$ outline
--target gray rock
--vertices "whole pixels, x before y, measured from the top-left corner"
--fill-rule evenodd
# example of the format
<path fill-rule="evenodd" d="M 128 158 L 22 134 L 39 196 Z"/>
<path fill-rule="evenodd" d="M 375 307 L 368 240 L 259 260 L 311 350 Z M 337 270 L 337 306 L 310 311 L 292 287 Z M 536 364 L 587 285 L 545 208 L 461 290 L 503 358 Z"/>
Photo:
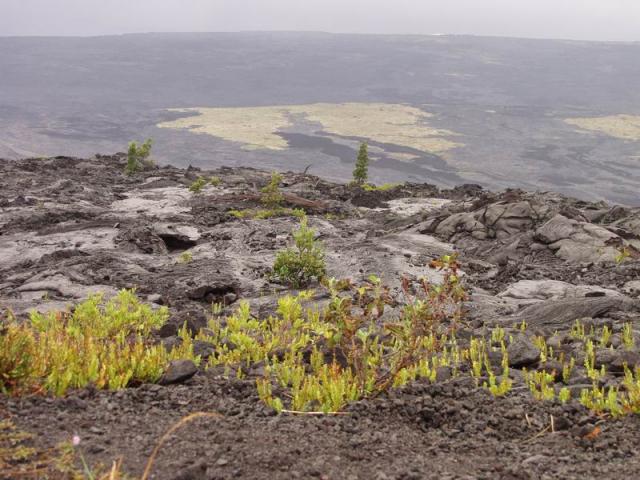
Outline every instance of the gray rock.
<path fill-rule="evenodd" d="M 611 372 L 618 373 L 624 372 L 625 365 L 633 371 L 636 366 L 640 365 L 640 353 L 633 351 L 616 351 L 616 356 L 609 365 Z"/>
<path fill-rule="evenodd" d="M 189 332 L 194 335 L 198 333 L 202 328 L 206 328 L 208 324 L 208 318 L 204 312 L 197 310 L 189 310 L 182 313 L 172 316 L 169 320 L 168 324 L 173 324 L 178 329 L 182 328 L 185 323 Z"/>
<path fill-rule="evenodd" d="M 196 245 L 201 236 L 197 228 L 189 225 L 178 225 L 163 223 L 153 224 L 153 232 L 165 243 L 168 250 L 171 251 L 188 249 Z"/>
<path fill-rule="evenodd" d="M 215 348 L 212 343 L 201 340 L 193 340 L 193 347 L 194 355 L 200 356 L 202 360 L 206 360 L 215 353 Z"/>
<path fill-rule="evenodd" d="M 176 324 L 174 323 L 166 323 L 158 330 L 158 334 L 161 338 L 165 339 L 174 336 L 178 333 L 178 328 Z"/>
<path fill-rule="evenodd" d="M 587 318 L 595 318 L 603 316 L 610 312 L 627 311 L 638 311 L 640 307 L 640 302 L 623 296 L 607 297 L 581 298 L 570 298 L 552 301 L 540 302 L 527 307 L 508 321 L 509 326 L 524 320 L 531 326 L 553 329 L 562 329 L 573 323 L 576 319 Z"/>
<path fill-rule="evenodd" d="M 173 477 L 173 480 L 205 480 L 209 478 L 207 473 L 208 467 L 204 460 L 200 460 L 200 461 L 194 464 L 183 469 L 177 476 Z"/>
<path fill-rule="evenodd" d="M 165 385 L 181 383 L 191 378 L 196 374 L 198 370 L 195 364 L 190 360 L 176 360 L 171 362 L 167 369 L 162 376 L 159 382 L 161 385 Z"/>
<path fill-rule="evenodd" d="M 557 256 L 572 263 L 592 263 L 613 262 L 618 254 L 617 248 L 623 244 L 622 239 L 614 233 L 601 226 L 570 219 L 562 215 L 558 214 L 535 231 L 536 239 L 547 245 L 555 252 Z"/>
<path fill-rule="evenodd" d="M 154 304 L 162 305 L 164 304 L 163 300 L 162 295 L 158 294 L 151 294 L 147 296 L 147 301 L 151 303 L 156 303 Z"/>
<path fill-rule="evenodd" d="M 558 299 L 570 297 L 587 297 L 597 293 L 599 294 L 595 296 L 621 296 L 620 292 L 590 285 L 573 285 L 566 282 L 554 280 L 521 280 L 509 286 L 509 287 L 497 296 L 502 297 L 524 300 L 532 300 L 534 301 L 552 299 Z"/>
<path fill-rule="evenodd" d="M 509 359 L 509 365 L 515 368 L 529 366 L 538 363 L 540 356 L 540 350 L 534 345 L 530 339 L 523 335 L 519 335 L 511 342 L 507 348 L 507 351 Z"/>
<path fill-rule="evenodd" d="M 165 348 L 167 351 L 171 351 L 173 349 L 178 347 L 182 344 L 182 340 L 180 337 L 173 335 L 162 339 L 162 344 Z"/>

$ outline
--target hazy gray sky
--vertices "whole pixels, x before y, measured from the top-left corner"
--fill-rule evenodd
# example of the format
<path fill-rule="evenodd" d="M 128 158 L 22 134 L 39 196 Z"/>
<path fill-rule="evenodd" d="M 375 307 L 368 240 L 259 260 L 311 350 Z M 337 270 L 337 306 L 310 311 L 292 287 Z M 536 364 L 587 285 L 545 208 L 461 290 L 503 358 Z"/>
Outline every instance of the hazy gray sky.
<path fill-rule="evenodd" d="M 0 35 L 95 35 L 137 32 L 272 30 L 303 30 L 364 33 L 416 33 L 421 34 L 444 33 L 574 39 L 640 41 L 640 0 L 359 0 L 0 0 Z"/>

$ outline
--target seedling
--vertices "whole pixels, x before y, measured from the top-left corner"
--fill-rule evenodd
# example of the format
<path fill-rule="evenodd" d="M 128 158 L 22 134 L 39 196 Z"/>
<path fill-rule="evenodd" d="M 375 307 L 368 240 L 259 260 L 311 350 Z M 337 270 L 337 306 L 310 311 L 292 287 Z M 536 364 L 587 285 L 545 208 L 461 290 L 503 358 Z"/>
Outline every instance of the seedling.
<path fill-rule="evenodd" d="M 570 336 L 576 339 L 583 340 L 585 339 L 586 335 L 585 331 L 584 324 L 578 320 L 575 320 L 575 322 L 571 329 Z"/>
<path fill-rule="evenodd" d="M 575 365 L 575 358 L 571 357 L 569 363 L 563 363 L 562 378 L 564 383 L 566 384 L 569 382 L 571 375 L 573 369 Z"/>
<path fill-rule="evenodd" d="M 599 344 L 601 348 L 605 348 L 610 342 L 612 333 L 608 326 L 606 325 L 604 326 L 603 326 L 599 340 Z"/>
<path fill-rule="evenodd" d="M 532 372 L 528 372 L 527 370 L 523 370 L 523 374 L 531 392 L 535 399 L 539 400 L 552 401 L 555 397 L 555 393 L 553 385 L 554 383 L 554 376 L 551 374 L 543 370 Z"/>
<path fill-rule="evenodd" d="M 281 206 L 284 199 L 283 195 L 280 191 L 279 187 L 283 177 L 278 172 L 273 172 L 269 183 L 261 189 L 261 196 L 260 200 L 263 205 L 269 209 L 275 209 Z"/>
<path fill-rule="evenodd" d="M 616 264 L 620 265 L 622 263 L 631 256 L 631 252 L 627 246 L 623 246 L 618 249 L 618 253 L 616 254 L 615 259 Z"/>
<path fill-rule="evenodd" d="M 567 403 L 570 400 L 571 396 L 571 391 L 566 387 L 562 387 L 559 392 L 558 395 L 558 400 L 563 404 Z"/>
<path fill-rule="evenodd" d="M 632 323 L 627 322 L 623 325 L 622 336 L 622 342 L 624 346 L 627 350 L 631 350 L 634 348 L 635 344 L 633 329 Z"/>
<path fill-rule="evenodd" d="M 368 148 L 366 143 L 361 143 L 359 150 L 355 167 L 353 173 L 353 183 L 361 186 L 365 184 L 368 178 L 368 164 L 369 166 Z"/>
<path fill-rule="evenodd" d="M 293 232 L 293 236 L 295 244 L 295 248 L 288 248 L 282 251 L 277 254 L 273 268 L 273 278 L 277 279 L 290 285 L 297 288 L 307 285 L 313 278 L 320 279 L 324 276 L 326 271 L 323 248 L 320 242 L 315 239 L 315 232 L 312 228 L 308 227 L 308 222 L 306 216 L 301 218 L 299 228 Z"/>
<path fill-rule="evenodd" d="M 127 163 L 125 170 L 126 175 L 131 175 L 148 167 L 153 165 L 153 161 L 149 159 L 149 157 L 151 152 L 152 140 L 148 139 L 141 145 L 139 145 L 135 142 L 130 142 L 128 150 Z"/>

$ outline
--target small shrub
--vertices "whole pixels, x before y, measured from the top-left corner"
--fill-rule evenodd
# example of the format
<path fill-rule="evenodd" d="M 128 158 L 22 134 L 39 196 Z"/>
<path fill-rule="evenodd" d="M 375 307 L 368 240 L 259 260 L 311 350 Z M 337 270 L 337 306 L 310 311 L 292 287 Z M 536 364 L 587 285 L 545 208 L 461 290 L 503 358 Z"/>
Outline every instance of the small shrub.
<path fill-rule="evenodd" d="M 279 280 L 292 286 L 298 288 L 308 284 L 313 278 L 320 279 L 325 275 L 326 268 L 323 249 L 321 243 L 315 240 L 315 230 L 309 228 L 306 216 L 301 218 L 299 228 L 293 232 L 293 236 L 295 244 L 295 248 L 289 248 L 278 253 L 273 268 L 273 276 Z"/>
<path fill-rule="evenodd" d="M 355 168 L 353 172 L 353 183 L 359 185 L 365 184 L 368 178 L 368 169 L 369 161 L 367 144 L 363 142 L 360 146 Z"/>
<path fill-rule="evenodd" d="M 265 374 L 256 381 L 259 398 L 278 412 L 290 407 L 295 411 L 335 412 L 343 409 L 349 402 L 376 395 L 391 388 L 399 387 L 418 378 L 434 381 L 437 369 L 442 366 L 450 366 L 454 373 L 468 355 L 460 349 L 449 334 L 462 309 L 465 297 L 458 281 L 455 258 L 450 257 L 440 264 L 444 272 L 444 284 L 429 285 L 423 297 L 411 299 L 397 320 L 384 323 L 380 321 L 387 305 L 393 302 L 389 291 L 376 276 L 371 276 L 364 285 L 356 286 L 348 281 L 329 280 L 325 282 L 330 294 L 330 303 L 320 311 L 304 308 L 303 303 L 311 298 L 311 292 L 304 291 L 295 296 L 288 295 L 279 299 L 275 314 L 266 318 L 255 319 L 247 302 L 241 302 L 237 311 L 222 321 L 218 318 L 211 319 L 208 330 L 200 333 L 198 339 L 221 345 L 216 355 L 209 358 L 208 367 L 223 367 L 227 373 L 242 377 L 248 368 L 257 363 L 263 364 Z M 510 385 L 506 381 L 496 386 L 506 393 Z M 235 348 L 226 347 L 230 342 Z"/>
<path fill-rule="evenodd" d="M 222 181 L 219 177 L 215 176 L 213 176 L 209 179 L 209 183 L 213 186 L 217 186 L 221 185 Z"/>
<path fill-rule="evenodd" d="M 153 166 L 153 161 L 149 159 L 151 151 L 152 143 L 152 139 L 147 139 L 143 144 L 139 145 L 134 141 L 130 142 L 128 149 L 128 156 L 125 171 L 126 175 L 131 175 L 148 167 Z"/>
<path fill-rule="evenodd" d="M 261 189 L 261 203 L 266 207 L 270 209 L 278 208 L 283 202 L 284 198 L 279 188 L 283 176 L 276 172 L 271 173 L 271 180 L 266 186 Z"/>
<path fill-rule="evenodd" d="M 207 181 L 204 177 L 200 176 L 190 185 L 189 190 L 195 194 L 199 194 L 207 183 Z"/>
<path fill-rule="evenodd" d="M 179 358 L 198 360 L 193 354 L 193 344 L 185 328 L 181 330 L 182 344 L 169 352 L 161 345 L 151 343 L 151 332 L 164 324 L 169 316 L 166 306 L 154 311 L 149 305 L 139 302 L 133 291 L 124 290 L 111 300 L 104 302 L 102 295 L 93 295 L 69 312 L 32 313 L 29 321 L 21 323 L 11 320 L 0 334 L 0 392 L 15 393 L 42 390 L 63 396 L 69 389 L 93 385 L 98 388 L 118 389 L 124 388 L 133 383 L 156 382 L 170 361 Z"/>

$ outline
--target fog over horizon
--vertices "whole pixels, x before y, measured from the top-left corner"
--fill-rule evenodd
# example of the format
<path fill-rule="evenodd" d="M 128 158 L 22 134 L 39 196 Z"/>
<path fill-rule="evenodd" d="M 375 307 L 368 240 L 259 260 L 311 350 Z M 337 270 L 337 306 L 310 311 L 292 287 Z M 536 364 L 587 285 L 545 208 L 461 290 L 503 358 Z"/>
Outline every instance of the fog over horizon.
<path fill-rule="evenodd" d="M 307 31 L 319 31 L 331 33 L 402 34 L 450 34 L 603 41 L 640 41 L 640 3 L 636 0 L 544 0 L 515 2 L 511 0 L 451 0 L 446 2 L 433 0 L 397 0 L 393 3 L 382 0 L 250 0 L 135 0 L 3 0 L 0 4 L 0 36 L 86 36 L 154 32 Z"/>

